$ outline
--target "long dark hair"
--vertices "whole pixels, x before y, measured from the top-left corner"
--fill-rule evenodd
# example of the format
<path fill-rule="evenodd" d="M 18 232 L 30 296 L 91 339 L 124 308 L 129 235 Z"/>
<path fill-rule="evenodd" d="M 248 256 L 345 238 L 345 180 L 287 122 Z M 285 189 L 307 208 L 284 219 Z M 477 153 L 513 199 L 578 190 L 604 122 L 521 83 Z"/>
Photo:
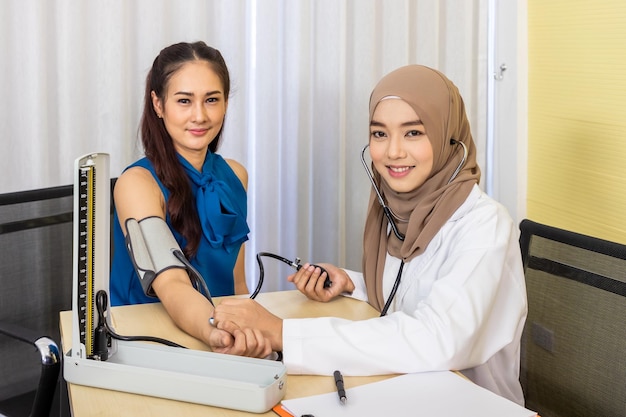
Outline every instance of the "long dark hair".
<path fill-rule="evenodd" d="M 208 62 L 221 80 L 225 99 L 228 99 L 230 90 L 230 77 L 225 61 L 219 51 L 200 41 L 193 43 L 177 43 L 163 49 L 155 59 L 147 76 L 144 101 L 144 108 L 141 120 L 141 139 L 146 157 L 151 161 L 160 180 L 170 193 L 167 209 L 172 225 L 187 241 L 184 251 L 188 258 L 194 256 L 197 251 L 201 234 L 199 219 L 188 178 L 177 158 L 177 154 L 171 137 L 154 109 L 151 96 L 152 91 L 164 103 L 168 84 L 172 76 L 187 62 L 199 60 Z M 223 126 L 209 146 L 209 152 L 216 152 L 219 147 Z"/>

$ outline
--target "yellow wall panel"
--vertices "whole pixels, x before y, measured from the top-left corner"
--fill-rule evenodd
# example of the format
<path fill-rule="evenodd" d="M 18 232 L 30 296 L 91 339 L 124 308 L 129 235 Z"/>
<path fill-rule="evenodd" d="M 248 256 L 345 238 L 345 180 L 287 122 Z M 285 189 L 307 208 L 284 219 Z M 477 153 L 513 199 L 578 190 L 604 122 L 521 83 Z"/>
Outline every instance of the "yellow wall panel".
<path fill-rule="evenodd" d="M 530 219 L 566 229 L 626 244 L 626 0 L 610 0 L 579 1 L 571 0 L 528 0 L 528 52 L 529 60 L 528 135 L 528 179 L 527 212 Z"/>

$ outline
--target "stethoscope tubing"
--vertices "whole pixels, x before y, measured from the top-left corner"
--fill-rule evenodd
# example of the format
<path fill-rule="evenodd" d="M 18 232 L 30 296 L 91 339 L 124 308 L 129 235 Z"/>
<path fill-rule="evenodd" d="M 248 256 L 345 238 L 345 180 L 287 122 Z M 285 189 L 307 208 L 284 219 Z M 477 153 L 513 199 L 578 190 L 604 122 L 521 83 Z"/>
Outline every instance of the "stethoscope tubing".
<path fill-rule="evenodd" d="M 404 241 L 405 237 L 398 229 L 392 215 L 391 210 L 386 204 L 374 180 L 373 175 L 368 166 L 364 156 L 365 152 L 369 146 L 369 143 L 362 148 L 361 154 L 361 161 L 369 179 L 372 186 L 377 196 L 379 202 L 383 209 L 385 216 L 386 216 L 394 234 L 400 241 Z"/>
<path fill-rule="evenodd" d="M 405 241 L 405 235 L 400 233 L 394 220 L 391 210 L 386 204 L 384 199 L 374 180 L 372 172 L 371 172 L 365 159 L 365 152 L 369 146 L 369 143 L 364 146 L 361 152 L 361 161 L 373 188 L 377 196 L 379 202 L 395 236 L 401 241 Z M 404 266 L 405 265 L 404 260 L 402 260 L 390 294 L 381 312 L 381 317 L 386 315 L 395 296 L 400 282 Z M 463 149 L 463 156 L 461 161 L 446 184 L 450 184 L 456 177 L 467 160 L 468 152 L 467 146 L 462 142 L 455 139 L 450 139 L 450 145 L 460 144 Z"/>

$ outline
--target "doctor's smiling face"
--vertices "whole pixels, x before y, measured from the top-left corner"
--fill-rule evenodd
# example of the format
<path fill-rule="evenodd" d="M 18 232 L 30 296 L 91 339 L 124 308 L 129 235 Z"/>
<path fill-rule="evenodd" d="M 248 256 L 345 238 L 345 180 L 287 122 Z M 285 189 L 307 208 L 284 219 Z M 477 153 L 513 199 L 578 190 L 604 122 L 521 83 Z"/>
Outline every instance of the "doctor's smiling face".
<path fill-rule="evenodd" d="M 411 106 L 402 99 L 389 97 L 383 99 L 377 104 L 370 122 L 370 154 L 374 167 L 392 189 L 398 192 L 410 192 L 420 187 L 430 177 L 433 166 L 433 148 L 427 135 L 423 123 Z"/>

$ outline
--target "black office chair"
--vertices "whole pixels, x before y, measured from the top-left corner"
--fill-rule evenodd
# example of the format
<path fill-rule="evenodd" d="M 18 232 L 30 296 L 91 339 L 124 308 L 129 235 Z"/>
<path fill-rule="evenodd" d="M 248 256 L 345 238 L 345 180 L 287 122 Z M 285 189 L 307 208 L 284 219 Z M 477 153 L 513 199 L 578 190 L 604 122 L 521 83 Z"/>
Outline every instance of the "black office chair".
<path fill-rule="evenodd" d="M 524 219 L 520 225 L 521 234 L 520 241 L 527 285 L 529 312 L 522 340 L 522 362 L 520 379 L 524 390 L 527 407 L 538 412 L 543 417 L 626 416 L 626 245 L 616 243 L 544 225 Z"/>
<path fill-rule="evenodd" d="M 59 374 L 61 354 L 55 340 L 60 340 L 58 321 L 59 311 L 71 309 L 72 282 L 73 222 L 73 185 L 10 193 L 0 195 L 0 290 L 0 332 L 10 338 L 0 336 L 0 413 L 12 416 L 40 415 L 65 416 L 70 414 L 67 400 L 62 384 Z M 27 348 L 23 341 L 37 347 L 38 351 Z"/>

